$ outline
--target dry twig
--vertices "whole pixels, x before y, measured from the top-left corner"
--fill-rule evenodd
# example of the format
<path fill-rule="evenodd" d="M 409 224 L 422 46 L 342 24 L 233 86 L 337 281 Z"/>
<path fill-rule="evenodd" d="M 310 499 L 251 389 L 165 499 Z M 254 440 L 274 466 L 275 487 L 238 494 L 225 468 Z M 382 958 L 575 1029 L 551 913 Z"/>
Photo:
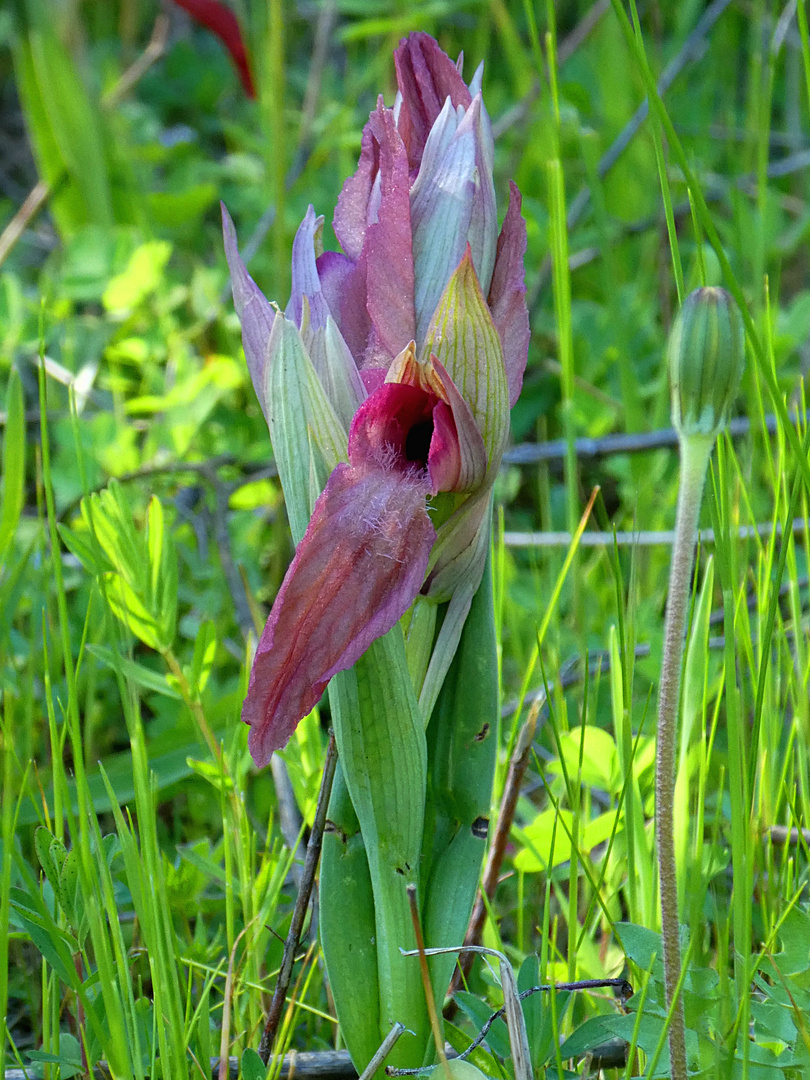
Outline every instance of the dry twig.
<path fill-rule="evenodd" d="M 323 775 L 316 808 L 315 817 L 309 840 L 301 881 L 293 912 L 291 923 L 285 944 L 281 967 L 273 997 L 267 1015 L 264 1030 L 258 1053 L 266 1065 L 269 1060 L 289 985 L 294 961 L 312 891 L 317 865 L 319 860 L 328 804 L 337 761 L 337 751 L 334 734 L 330 734 Z"/>

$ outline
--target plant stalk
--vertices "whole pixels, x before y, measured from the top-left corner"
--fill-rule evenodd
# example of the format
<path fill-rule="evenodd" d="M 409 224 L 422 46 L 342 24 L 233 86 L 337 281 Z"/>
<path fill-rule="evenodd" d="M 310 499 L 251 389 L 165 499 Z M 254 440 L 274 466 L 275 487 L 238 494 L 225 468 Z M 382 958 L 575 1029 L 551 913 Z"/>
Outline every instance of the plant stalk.
<path fill-rule="evenodd" d="M 715 436 L 693 436 L 681 438 L 679 493 L 664 631 L 664 647 L 660 679 L 657 739 L 655 823 L 660 885 L 666 1004 L 671 1007 L 681 970 L 673 813 L 675 780 L 675 752 L 684 636 L 697 526 L 708 464 Z M 670 1056 L 673 1080 L 687 1080 L 683 1003 L 678 1000 L 669 1033 Z"/>

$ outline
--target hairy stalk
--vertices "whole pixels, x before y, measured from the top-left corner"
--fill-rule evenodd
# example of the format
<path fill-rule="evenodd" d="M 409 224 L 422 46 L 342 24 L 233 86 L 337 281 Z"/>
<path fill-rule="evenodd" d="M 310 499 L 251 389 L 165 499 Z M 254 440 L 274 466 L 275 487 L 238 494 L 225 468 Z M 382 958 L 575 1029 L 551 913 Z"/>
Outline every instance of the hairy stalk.
<path fill-rule="evenodd" d="M 684 634 L 696 533 L 706 473 L 715 436 L 682 437 L 679 492 L 664 633 L 664 648 L 659 690 L 658 731 L 657 735 L 655 824 L 660 883 L 666 1002 L 671 1005 L 681 971 L 673 814 L 675 779 L 675 752 Z M 683 1003 L 678 1000 L 669 1033 L 669 1044 L 673 1080 L 686 1080 L 687 1073 Z"/>

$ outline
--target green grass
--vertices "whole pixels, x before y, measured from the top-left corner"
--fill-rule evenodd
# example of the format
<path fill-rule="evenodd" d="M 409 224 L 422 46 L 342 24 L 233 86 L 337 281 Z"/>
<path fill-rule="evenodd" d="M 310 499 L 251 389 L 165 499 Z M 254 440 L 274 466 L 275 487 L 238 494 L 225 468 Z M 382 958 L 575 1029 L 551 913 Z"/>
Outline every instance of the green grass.
<path fill-rule="evenodd" d="M 293 843 L 312 815 L 326 733 L 313 715 L 284 753 L 296 805 L 285 828 L 271 776 L 252 767 L 240 718 L 252 629 L 271 604 L 293 552 L 266 429 L 246 372 L 228 289 L 215 202 L 223 197 L 245 239 L 273 206 L 250 269 L 269 295 L 283 295 L 293 234 L 309 202 L 328 217 L 359 150 L 361 127 L 379 89 L 392 101 L 391 47 L 411 28 L 432 31 L 453 56 L 463 47 L 468 75 L 485 58 L 485 98 L 497 130 L 496 187 L 502 199 L 510 176 L 521 186 L 530 241 L 526 263 L 533 335 L 524 392 L 512 415 L 515 442 L 563 439 L 560 459 L 503 469 L 496 492 L 502 526 L 494 558 L 503 706 L 498 796 L 521 724 L 541 688 L 549 690 L 484 943 L 508 953 L 520 984 L 627 975 L 636 991 L 625 1016 L 600 992 L 535 996 L 525 1008 L 534 1067 L 585 1076 L 585 1051 L 618 1035 L 640 1050 L 617 1075 L 668 1075 L 652 815 L 655 708 L 668 563 L 668 545 L 510 547 L 502 533 L 576 530 L 594 488 L 601 487 L 584 530 L 672 529 L 678 476 L 675 447 L 592 459 L 576 455 L 576 438 L 650 431 L 670 424 L 662 346 L 680 295 L 705 278 L 727 285 L 745 309 L 750 359 L 735 410 L 752 421 L 747 436 L 721 439 L 712 459 L 701 524 L 715 535 L 698 549 L 683 682 L 676 802 L 687 1046 L 703 1077 L 803 1077 L 810 1052 L 808 839 L 810 825 L 808 571 L 810 472 L 802 374 L 810 321 L 806 252 L 810 203 L 806 169 L 771 175 L 767 166 L 807 147 L 810 54 L 805 8 L 781 37 L 771 5 L 731 3 L 615 164 L 602 175 L 599 161 L 701 17 L 697 2 L 628 9 L 616 0 L 572 49 L 570 35 L 591 6 L 500 0 L 337 4 L 323 68 L 312 69 L 318 7 L 305 19 L 290 1 L 236 5 L 257 56 L 258 103 L 247 102 L 219 44 L 182 21 L 167 51 L 122 97 L 112 92 L 147 41 L 159 8 L 150 0 L 68 8 L 56 19 L 30 0 L 0 25 L 2 101 L 17 93 L 37 167 L 0 165 L 0 230 L 41 174 L 55 191 L 0 267 L 0 377 L 5 405 L 0 543 L 0 667 L 3 687 L 0 912 L 0 1061 L 7 1069 L 38 1060 L 44 1075 L 66 1077 L 103 1058 L 118 1077 L 210 1075 L 209 1059 L 257 1047 L 294 899 Z M 278 1046 L 319 1050 L 340 1045 L 315 936 L 307 938 Z M 451 1037 L 461 1048 L 501 998 L 496 977 L 478 960 Z M 510 1075 L 498 1025 L 476 1059 L 491 1076 Z M 592 196 L 574 226 L 564 224 L 585 183 Z M 318 91 L 314 115 L 302 118 L 308 80 Z"/>

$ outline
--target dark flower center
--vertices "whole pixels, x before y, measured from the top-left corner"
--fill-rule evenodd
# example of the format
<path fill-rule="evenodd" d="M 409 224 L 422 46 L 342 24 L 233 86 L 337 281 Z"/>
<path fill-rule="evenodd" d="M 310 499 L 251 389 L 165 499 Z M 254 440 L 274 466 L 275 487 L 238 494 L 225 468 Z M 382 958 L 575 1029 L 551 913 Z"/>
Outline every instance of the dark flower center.
<path fill-rule="evenodd" d="M 408 432 L 405 439 L 404 450 L 407 461 L 417 463 L 423 467 L 427 467 L 430 447 L 434 429 L 434 424 L 432 418 L 427 418 L 413 425 Z"/>

